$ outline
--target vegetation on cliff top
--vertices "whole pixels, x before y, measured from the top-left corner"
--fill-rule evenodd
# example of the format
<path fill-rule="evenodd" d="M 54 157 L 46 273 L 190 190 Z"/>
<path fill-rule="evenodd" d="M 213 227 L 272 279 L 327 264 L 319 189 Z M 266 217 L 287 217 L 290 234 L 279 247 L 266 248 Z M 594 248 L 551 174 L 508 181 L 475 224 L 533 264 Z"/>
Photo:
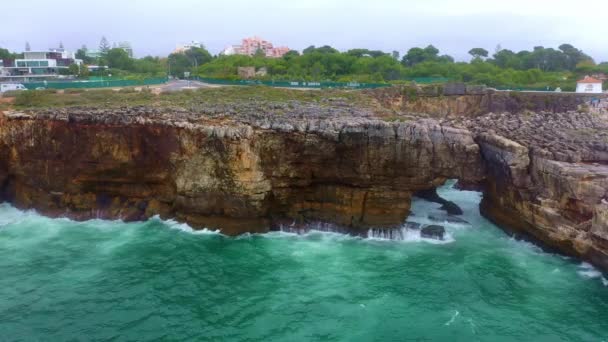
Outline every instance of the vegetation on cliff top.
<path fill-rule="evenodd" d="M 16 109 L 75 107 L 99 107 L 110 108 L 141 105 L 161 107 L 186 107 L 203 104 L 210 105 L 249 102 L 263 102 L 267 103 L 297 101 L 303 103 L 313 103 L 321 105 L 331 104 L 340 101 L 361 106 L 371 105 L 371 98 L 361 92 L 342 90 L 302 90 L 284 89 L 259 86 L 244 87 L 203 88 L 196 90 L 189 90 L 156 94 L 146 89 L 139 91 L 128 88 L 117 91 L 109 89 L 78 91 L 67 90 L 63 93 L 48 90 L 38 91 L 25 91 L 16 93 L 13 104 Z"/>

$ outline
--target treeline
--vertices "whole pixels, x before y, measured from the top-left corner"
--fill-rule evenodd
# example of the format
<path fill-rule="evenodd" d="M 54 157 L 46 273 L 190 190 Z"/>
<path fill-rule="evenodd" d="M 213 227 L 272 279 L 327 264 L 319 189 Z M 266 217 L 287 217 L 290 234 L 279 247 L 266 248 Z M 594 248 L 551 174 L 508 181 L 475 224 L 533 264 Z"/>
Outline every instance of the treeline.
<path fill-rule="evenodd" d="M 456 62 L 453 57 L 441 53 L 433 44 L 423 48 L 417 47 L 411 48 L 402 57 L 397 50 L 390 53 L 376 50 L 356 49 L 341 52 L 331 46 L 309 47 L 301 52 L 291 51 L 281 58 L 266 58 L 261 50 L 254 56 L 213 56 L 205 48 L 193 48 L 181 53 L 172 53 L 166 58 L 148 56 L 143 58 L 131 58 L 123 48 L 111 48 L 106 39 L 102 38 L 99 48 L 99 55 L 91 58 L 85 45 L 77 51 L 76 58 L 82 59 L 86 65 L 108 66 L 91 73 L 85 68 L 72 67 L 68 72 L 81 77 L 98 76 L 112 76 L 125 78 L 142 77 L 156 77 L 168 75 L 183 78 L 186 71 L 193 75 L 229 79 L 238 79 L 238 67 L 254 67 L 258 70 L 267 70 L 258 74 L 257 78 L 268 80 L 363 82 L 400 82 L 422 78 L 446 78 L 450 80 L 500 87 L 520 88 L 560 88 L 572 91 L 578 78 L 586 74 L 601 73 L 608 74 L 608 62 L 596 64 L 594 60 L 582 51 L 569 44 L 562 44 L 556 49 L 539 46 L 530 51 L 525 50 L 517 52 L 497 47 L 493 54 L 482 48 L 469 49 L 471 60 L 467 62 Z M 0 48 L 0 58 L 17 58 L 21 56 Z"/>
<path fill-rule="evenodd" d="M 88 54 L 88 48 L 84 45 L 77 50 L 75 55 L 77 59 L 81 59 L 85 65 L 94 65 L 108 68 L 100 68 L 95 71 L 89 72 L 84 69 L 88 68 L 80 68 L 79 77 L 98 76 L 113 76 L 125 78 L 162 77 L 167 75 L 166 59 L 158 57 L 148 56 L 141 58 L 132 58 L 123 48 L 111 48 L 109 43 L 105 37 L 101 38 L 98 52 L 99 56 L 91 57 Z"/>
<path fill-rule="evenodd" d="M 561 87 L 565 90 L 573 88 L 578 77 L 585 73 L 600 72 L 608 73 L 608 63 L 596 65 L 592 58 L 569 44 L 563 44 L 558 49 L 537 47 L 530 51 L 515 52 L 498 47 L 492 57 L 486 49 L 474 48 L 469 51 L 471 62 L 455 62 L 453 57 L 442 53 L 432 45 L 422 48 L 411 48 L 401 59 L 398 52 L 387 53 L 373 50 L 357 49 L 341 52 L 329 46 L 316 47 L 312 46 L 304 50 L 302 54 L 292 50 L 280 59 L 265 58 L 262 54 L 255 56 L 219 56 L 196 68 L 199 76 L 223 78 L 237 78 L 238 67 L 253 66 L 258 69 L 266 67 L 267 75 L 258 77 L 268 79 L 331 81 L 385 82 L 397 82 L 414 78 L 439 77 L 457 81 L 507 87 L 534 87 L 538 88 L 553 87 Z"/>

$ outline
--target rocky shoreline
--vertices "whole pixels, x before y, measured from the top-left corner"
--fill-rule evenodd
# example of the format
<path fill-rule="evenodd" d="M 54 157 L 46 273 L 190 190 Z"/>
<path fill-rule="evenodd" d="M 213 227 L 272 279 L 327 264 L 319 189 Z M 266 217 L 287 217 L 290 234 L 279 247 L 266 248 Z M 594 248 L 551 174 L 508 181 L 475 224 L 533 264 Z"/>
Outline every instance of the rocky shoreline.
<path fill-rule="evenodd" d="M 535 101 L 523 101 L 529 105 L 502 105 L 489 94 L 409 97 L 412 93 L 393 89 L 375 95 L 378 108 L 357 106 L 337 98 L 318 103 L 254 101 L 225 105 L 160 108 L 149 106 L 98 109 L 82 107 L 5 112 L 0 117 L 0 195 L 20 208 L 34 208 L 49 216 L 66 216 L 77 219 L 104 218 L 108 219 L 143 220 L 155 215 L 185 222 L 196 228 L 220 229 L 231 236 L 247 232 L 264 232 L 282 225 L 328 222 L 358 234 L 371 228 L 385 230 L 402 225 L 409 213 L 411 197 L 420 192 L 433 199 L 432 190 L 449 179 L 458 179 L 463 186 L 483 187 L 484 195 L 480 210 L 485 216 L 513 232 L 528 235 L 560 251 L 591 262 L 608 271 L 608 121 L 605 114 L 585 107 L 586 97 L 534 96 Z M 526 110 L 540 103 L 552 112 Z M 425 115 L 412 114 L 413 105 L 428 111 Z M 428 235 L 438 234 L 437 228 L 425 230 Z M 488 112 L 493 108 L 506 108 L 500 113 Z"/>

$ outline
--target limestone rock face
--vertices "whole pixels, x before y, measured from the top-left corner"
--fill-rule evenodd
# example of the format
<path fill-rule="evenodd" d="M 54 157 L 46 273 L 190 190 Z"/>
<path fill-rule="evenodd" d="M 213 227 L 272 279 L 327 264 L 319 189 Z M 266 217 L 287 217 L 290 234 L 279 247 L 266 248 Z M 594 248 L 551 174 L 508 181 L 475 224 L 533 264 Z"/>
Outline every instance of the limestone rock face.
<path fill-rule="evenodd" d="M 464 117 L 472 118 L 491 113 L 514 113 L 534 112 L 563 113 L 577 110 L 581 105 L 585 105 L 593 97 L 579 94 L 557 93 L 544 93 L 500 92 L 482 87 L 467 86 L 465 91 L 454 91 L 448 87 L 440 85 L 432 85 L 423 87 L 409 86 L 392 87 L 368 91 L 382 106 L 407 115 L 413 113 L 422 114 L 437 118 Z"/>
<path fill-rule="evenodd" d="M 469 131 L 442 126 L 434 120 L 388 123 L 377 119 L 361 117 L 336 119 L 279 117 L 228 121 L 190 120 L 177 114 L 166 120 L 163 113 L 113 113 L 106 111 L 95 116 L 82 110 L 67 112 L 4 115 L 0 120 L 0 180 L 5 198 L 21 208 L 34 208 L 50 216 L 68 216 L 76 219 L 101 218 L 140 220 L 154 215 L 181 220 L 195 227 L 219 229 L 228 234 L 265 231 L 274 225 L 286 222 L 328 222 L 358 230 L 373 226 L 390 227 L 402 224 L 409 213 L 411 196 L 417 190 L 433 188 L 450 177 L 480 183 L 484 175 L 478 146 Z"/>
<path fill-rule="evenodd" d="M 484 158 L 488 167 L 487 188 L 481 204 L 481 210 L 483 214 L 509 230 L 533 237 L 558 250 L 590 261 L 604 269 L 608 269 L 608 242 L 605 199 L 608 198 L 608 166 L 599 164 L 571 163 L 551 160 L 541 155 L 530 154 L 528 149 L 506 138 L 485 134 L 478 138 Z"/>

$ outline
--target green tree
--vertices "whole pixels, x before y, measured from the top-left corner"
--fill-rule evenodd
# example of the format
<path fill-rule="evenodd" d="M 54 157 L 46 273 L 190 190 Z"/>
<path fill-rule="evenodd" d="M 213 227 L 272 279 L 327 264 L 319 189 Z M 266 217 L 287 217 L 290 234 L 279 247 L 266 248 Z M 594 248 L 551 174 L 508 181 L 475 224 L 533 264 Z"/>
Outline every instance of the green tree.
<path fill-rule="evenodd" d="M 80 65 L 79 72 L 78 74 L 79 78 L 83 78 L 84 79 L 88 78 L 90 74 L 89 70 L 86 65 Z"/>
<path fill-rule="evenodd" d="M 197 67 L 201 65 L 205 64 L 209 62 L 213 59 L 212 55 L 204 48 L 194 47 L 184 52 L 184 53 L 192 63 L 193 67 Z"/>
<path fill-rule="evenodd" d="M 453 57 L 446 55 L 438 56 L 439 50 L 432 45 L 430 45 L 424 48 L 420 48 L 416 47 L 409 50 L 402 60 L 402 64 L 406 66 L 413 66 L 420 63 L 430 61 L 434 61 L 444 63 L 449 63 L 453 62 Z"/>
<path fill-rule="evenodd" d="M 76 58 L 81 60 L 86 64 L 93 64 L 94 61 L 92 57 L 87 56 L 88 49 L 86 45 L 81 45 L 83 46 L 79 49 L 77 51 L 75 55 Z"/>
<path fill-rule="evenodd" d="M 107 51 L 105 55 L 108 65 L 108 67 L 116 69 L 127 70 L 133 70 L 134 65 L 133 61 L 129 56 L 127 52 L 122 49 L 118 48 L 114 48 Z"/>
<path fill-rule="evenodd" d="M 331 46 L 327 45 L 317 48 L 313 45 L 303 50 L 303 54 L 310 54 L 315 53 L 324 54 L 339 53 L 339 51 Z"/>
<path fill-rule="evenodd" d="M 474 48 L 468 51 L 468 53 L 474 58 L 478 59 L 479 58 L 487 58 L 489 54 L 489 53 L 486 49 L 480 48 Z"/>
<path fill-rule="evenodd" d="M 165 65 L 163 61 L 157 57 L 147 56 L 141 59 L 136 59 L 132 62 L 134 62 L 133 72 L 140 74 L 146 74 L 152 76 L 162 76 L 165 72 Z"/>
<path fill-rule="evenodd" d="M 0 48 L 0 60 L 5 59 L 10 59 L 14 58 L 14 54 L 10 53 L 10 51 L 6 49 L 2 48 Z"/>
<path fill-rule="evenodd" d="M 258 58 L 262 58 L 266 57 L 266 54 L 264 50 L 260 48 L 259 48 L 255 51 L 254 56 L 254 57 Z"/>
<path fill-rule="evenodd" d="M 168 67 L 170 75 L 177 77 L 184 77 L 184 72 L 191 72 L 193 68 L 192 62 L 185 54 L 181 53 L 174 53 L 169 55 L 167 63 L 168 63 Z"/>
<path fill-rule="evenodd" d="M 284 56 L 283 54 L 283 59 L 287 60 L 288 61 L 292 59 L 292 58 L 296 58 L 300 56 L 300 53 L 298 51 L 294 50 L 289 50 Z"/>
<path fill-rule="evenodd" d="M 110 49 L 110 45 L 108 41 L 105 36 L 102 36 L 99 46 L 99 50 L 102 55 L 104 55 L 108 53 Z"/>
<path fill-rule="evenodd" d="M 79 66 L 76 64 L 71 64 L 70 66 L 69 64 L 68 70 L 70 75 L 78 76 L 79 74 Z"/>

